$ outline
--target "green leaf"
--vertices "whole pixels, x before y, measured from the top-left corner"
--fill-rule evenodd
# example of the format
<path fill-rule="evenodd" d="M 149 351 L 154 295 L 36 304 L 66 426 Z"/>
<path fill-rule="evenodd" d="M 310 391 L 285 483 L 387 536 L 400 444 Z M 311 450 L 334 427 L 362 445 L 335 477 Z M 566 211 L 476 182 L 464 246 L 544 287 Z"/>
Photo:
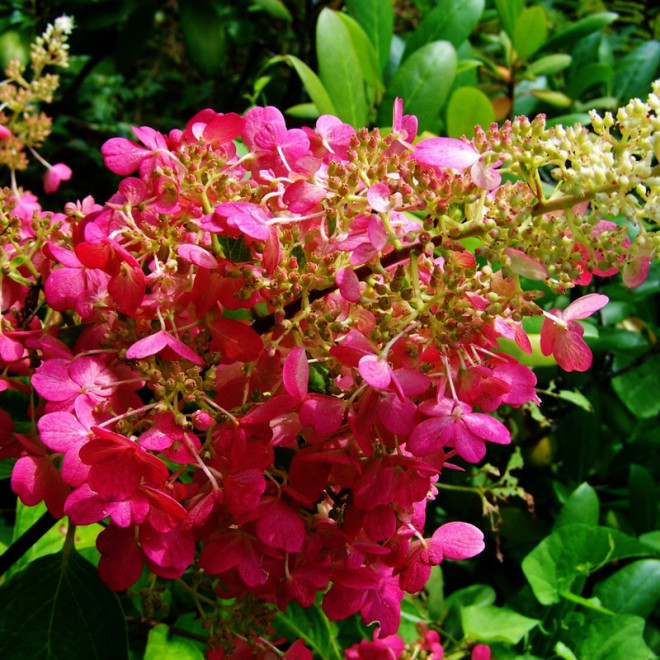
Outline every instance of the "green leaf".
<path fill-rule="evenodd" d="M 212 78 L 218 76 L 222 69 L 226 51 L 226 26 L 210 0 L 182 0 L 179 4 L 180 19 L 183 41 L 193 64 L 203 75 Z"/>
<path fill-rule="evenodd" d="M 285 5 L 281 0 L 252 0 L 253 4 L 263 10 L 275 17 L 284 20 L 288 22 L 292 22 L 292 15 L 291 14 Z"/>
<path fill-rule="evenodd" d="M 310 98 L 316 107 L 319 115 L 326 114 L 331 114 L 336 115 L 337 113 L 328 92 L 319 78 L 309 66 L 293 55 L 288 55 L 283 59 L 295 69 L 303 84 Z"/>
<path fill-rule="evenodd" d="M 586 637 L 575 647 L 576 655 L 580 658 L 607 658 L 607 660 L 649 660 L 656 657 L 644 640 L 643 636 L 645 623 L 643 619 L 631 614 L 622 614 L 614 617 L 607 617 L 596 620 L 586 628 Z"/>
<path fill-rule="evenodd" d="M 642 362 L 640 366 L 625 372 L 611 380 L 612 387 L 620 399 L 633 415 L 641 419 L 648 419 L 656 417 L 660 412 L 660 398 L 657 394 L 660 390 L 660 355 L 653 355 Z M 613 369 L 618 370 L 625 366 L 632 360 L 631 356 L 617 355 L 614 360 Z"/>
<path fill-rule="evenodd" d="M 653 478 L 647 469 L 641 465 L 631 464 L 629 474 L 628 484 L 629 498 L 629 512 L 637 534 L 652 531 L 657 528 L 658 508 L 658 493 Z"/>
<path fill-rule="evenodd" d="M 286 110 L 286 114 L 293 117 L 309 120 L 314 120 L 318 118 L 320 113 L 318 111 L 314 103 L 303 103 L 288 107 Z"/>
<path fill-rule="evenodd" d="M 538 601 L 545 606 L 559 602 L 561 591 L 569 591 L 580 578 L 585 578 L 605 564 L 622 558 L 646 556 L 650 554 L 649 548 L 635 539 L 613 529 L 582 524 L 566 524 L 555 530 L 547 537 L 522 560 L 522 569 Z"/>
<path fill-rule="evenodd" d="M 10 478 L 13 470 L 13 467 L 17 459 L 10 459 L 7 458 L 0 460 L 0 480 Z"/>
<path fill-rule="evenodd" d="M 560 124 L 564 126 L 571 126 L 577 123 L 584 125 L 588 125 L 590 122 L 590 117 L 588 113 L 571 113 L 567 114 L 549 118 L 546 122 L 546 126 L 549 127 L 555 126 Z"/>
<path fill-rule="evenodd" d="M 378 92 L 378 96 L 382 95 L 383 88 L 381 72 L 374 47 L 362 27 L 354 19 L 347 15 L 340 12 L 336 14 L 344 24 L 349 34 L 351 39 L 360 64 L 360 68 L 364 81 Z"/>
<path fill-rule="evenodd" d="M 621 59 L 617 64 L 612 86 L 613 91 L 617 96 L 620 103 L 627 103 L 630 98 L 637 97 L 645 99 L 650 91 L 650 85 L 657 76 L 660 65 L 660 42 L 654 40 L 645 42 Z"/>
<path fill-rule="evenodd" d="M 553 395 L 562 400 L 568 401 L 588 412 L 593 412 L 593 406 L 586 396 L 577 390 L 560 390 Z"/>
<path fill-rule="evenodd" d="M 570 55 L 557 53 L 543 57 L 531 63 L 527 68 L 527 72 L 528 72 L 535 76 L 542 75 L 551 75 L 563 70 L 570 66 L 572 59 Z"/>
<path fill-rule="evenodd" d="M 524 8 L 524 0 L 495 0 L 495 4 L 499 15 L 502 26 L 508 35 L 513 38 L 515 22 L 518 17 L 522 12 Z"/>
<path fill-rule="evenodd" d="M 350 34 L 344 22 L 335 11 L 325 8 L 320 13 L 316 28 L 316 45 L 320 78 L 335 108 L 338 117 L 356 128 L 366 125 L 368 118 L 368 109 L 362 75 L 356 75 L 362 68 Z"/>
<path fill-rule="evenodd" d="M 529 94 L 550 105 L 561 108 L 570 107 L 572 103 L 571 99 L 564 93 L 552 90 L 531 90 Z"/>
<path fill-rule="evenodd" d="M 128 654 L 126 628 L 123 613 L 117 596 L 102 584 L 94 567 L 82 558 L 73 549 L 66 553 L 59 553 L 36 560 L 0 588 L 0 656 L 5 660 L 86 660 L 115 660 L 126 658 Z"/>
<path fill-rule="evenodd" d="M 473 606 L 461 608 L 461 617 L 464 634 L 470 639 L 485 642 L 507 642 L 511 644 L 516 644 L 531 630 L 540 622 L 536 619 L 529 618 L 507 608 L 488 605 L 486 606 Z"/>
<path fill-rule="evenodd" d="M 466 40 L 478 23 L 485 6 L 485 0 L 440 0 L 431 12 L 427 14 L 417 28 L 409 38 L 403 56 L 404 60 L 426 44 L 438 41 L 449 41 L 456 49 Z"/>
<path fill-rule="evenodd" d="M 548 51 L 556 51 L 565 46 L 571 46 L 575 44 L 583 37 L 604 28 L 618 18 L 618 14 L 611 12 L 599 12 L 586 17 L 572 24 L 567 28 L 549 39 L 543 46 L 543 50 Z"/>
<path fill-rule="evenodd" d="M 555 522 L 554 529 L 557 529 L 565 525 L 579 523 L 595 527 L 598 526 L 600 506 L 596 492 L 588 483 L 583 483 L 572 493 L 562 508 Z"/>
<path fill-rule="evenodd" d="M 349 11 L 363 28 L 374 47 L 376 53 L 380 71 L 382 72 L 387 64 L 390 52 L 390 48 L 393 36 L 394 14 L 392 0 L 347 0 L 346 5 Z"/>
<path fill-rule="evenodd" d="M 573 99 L 580 99 L 587 90 L 598 85 L 605 85 L 605 91 L 609 91 L 611 81 L 615 72 L 610 65 L 598 62 L 593 62 L 585 65 L 578 70 L 570 79 L 569 83 L 566 87 L 565 92 Z"/>
<path fill-rule="evenodd" d="M 443 618 L 444 605 L 444 580 L 441 566 L 432 566 L 430 577 L 425 586 L 427 594 L 427 605 L 430 619 L 437 621 Z"/>
<path fill-rule="evenodd" d="M 487 127 L 495 120 L 494 110 L 491 101 L 485 94 L 475 87 L 460 87 L 452 93 L 447 106 L 446 117 L 447 133 L 450 137 L 459 138 L 464 135 L 469 139 L 473 138 L 476 125 Z"/>
<path fill-rule="evenodd" d="M 285 612 L 277 612 L 275 620 L 276 631 L 288 640 L 292 642 L 302 638 L 308 647 L 324 660 L 341 660 L 342 654 L 337 642 L 337 625 L 328 619 L 318 605 L 314 604 L 311 608 L 304 608 L 295 601 L 291 601 Z"/>
<path fill-rule="evenodd" d="M 190 640 L 180 636 L 169 637 L 169 627 L 165 624 L 159 624 L 150 630 L 143 660 L 204 660 L 204 654 L 200 648 L 201 646 Z"/>
<path fill-rule="evenodd" d="M 406 113 L 416 115 L 418 119 L 420 131 L 437 129 L 438 116 L 446 101 L 455 76 L 457 61 L 456 53 L 452 45 L 445 41 L 438 41 L 425 45 L 410 56 L 397 71 L 389 85 L 378 114 L 378 125 L 385 126 L 391 124 L 391 116 L 393 104 L 396 96 L 404 99 L 404 109 Z"/>
<path fill-rule="evenodd" d="M 660 597 L 660 560 L 648 559 L 634 562 L 622 568 L 602 582 L 596 585 L 594 592 L 603 606 L 618 613 L 626 613 L 635 614 L 644 618 L 649 617 Z"/>
<path fill-rule="evenodd" d="M 521 14 L 517 16 L 514 26 L 514 32 L 512 37 L 512 41 L 514 48 L 519 56 L 524 59 L 528 58 L 541 48 L 547 37 L 547 33 L 548 27 L 545 12 L 542 7 L 537 5 L 529 8 L 525 8 Z"/>

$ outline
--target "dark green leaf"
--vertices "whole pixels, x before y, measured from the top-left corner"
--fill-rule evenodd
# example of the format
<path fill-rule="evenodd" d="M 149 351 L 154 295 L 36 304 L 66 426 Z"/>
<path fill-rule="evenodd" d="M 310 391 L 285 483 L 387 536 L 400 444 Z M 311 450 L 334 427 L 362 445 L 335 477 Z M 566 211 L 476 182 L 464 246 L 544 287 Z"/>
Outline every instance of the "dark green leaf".
<path fill-rule="evenodd" d="M 651 554 L 649 548 L 635 539 L 613 529 L 582 524 L 566 524 L 555 530 L 522 560 L 522 569 L 536 597 L 542 605 L 548 605 L 559 602 L 561 591 L 570 591 L 576 581 L 580 578 L 585 578 L 605 564 L 623 558 L 645 556 Z"/>
<path fill-rule="evenodd" d="M 10 478 L 13 470 L 13 467 L 17 459 L 2 459 L 0 462 L 0 480 Z"/>
<path fill-rule="evenodd" d="M 582 483 L 568 498 L 555 522 L 554 529 L 556 529 L 567 524 L 580 523 L 592 526 L 598 526 L 600 507 L 598 497 L 594 489 L 588 483 Z"/>
<path fill-rule="evenodd" d="M 631 464 L 628 481 L 629 499 L 629 513 L 637 534 L 653 531 L 657 527 L 658 509 L 658 493 L 653 478 L 647 469 L 641 465 Z"/>
<path fill-rule="evenodd" d="M 184 43 L 194 66 L 205 76 L 212 78 L 216 76 L 221 72 L 226 52 L 226 26 L 210 0 L 182 0 L 179 4 L 180 22 Z"/>
<path fill-rule="evenodd" d="M 516 644 L 531 630 L 538 624 L 538 620 L 526 617 L 508 608 L 486 605 L 488 606 L 471 606 L 462 608 L 461 613 L 462 624 L 465 636 L 473 640 L 485 642 L 507 642 L 511 644 Z"/>
<path fill-rule="evenodd" d="M 548 51 L 556 51 L 567 45 L 572 45 L 578 42 L 578 40 L 585 36 L 602 29 L 614 21 L 618 18 L 618 14 L 611 12 L 599 12 L 586 17 L 574 23 L 548 40 L 543 46 L 543 50 Z"/>
<path fill-rule="evenodd" d="M 122 660 L 128 656 L 127 640 L 124 616 L 117 597 L 102 584 L 94 567 L 79 556 L 75 549 L 66 554 L 60 553 L 36 560 L 0 588 L 0 656 L 5 660 L 66 660 Z"/>
<path fill-rule="evenodd" d="M 648 617 L 660 598 L 660 560 L 648 559 L 634 562 L 622 568 L 604 581 L 596 585 L 594 593 L 600 600 L 603 606 L 615 612 L 635 614 L 644 618 Z"/>
<path fill-rule="evenodd" d="M 328 93 L 322 82 L 310 67 L 298 58 L 292 55 L 289 55 L 284 58 L 297 72 L 310 98 L 314 104 L 317 110 L 319 115 L 326 114 L 331 114 L 336 115 L 336 111 Z"/>
<path fill-rule="evenodd" d="M 255 6 L 260 8 L 277 18 L 287 21 L 292 21 L 292 18 L 291 14 L 285 5 L 281 0 L 252 0 Z"/>
<path fill-rule="evenodd" d="M 388 61 L 393 34 L 394 14 L 392 0 L 347 0 L 346 4 L 348 9 L 365 31 L 374 47 L 379 65 L 379 70 L 383 71 Z"/>
<path fill-rule="evenodd" d="M 499 15 L 502 26 L 508 35 L 513 39 L 515 21 L 522 12 L 524 8 L 524 0 L 495 0 L 495 4 Z"/>
<path fill-rule="evenodd" d="M 479 21 L 485 5 L 484 0 L 440 0 L 436 7 L 428 14 L 424 18 L 420 24 L 407 41 L 404 53 L 404 60 L 426 44 L 438 41 L 448 41 L 456 48 L 467 39 Z"/>
<path fill-rule="evenodd" d="M 626 103 L 630 98 L 637 97 L 645 99 L 650 91 L 650 85 L 657 76 L 660 68 L 660 41 L 647 41 L 628 54 L 618 62 L 614 76 L 612 88 L 621 103 Z"/>
<path fill-rule="evenodd" d="M 329 621 L 318 605 L 314 605 L 308 608 L 304 608 L 295 601 L 291 601 L 285 612 L 277 612 L 275 620 L 276 631 L 288 640 L 292 642 L 302 638 L 309 648 L 324 660 L 341 660 L 342 654 L 337 642 L 337 625 L 333 622 Z"/>
<path fill-rule="evenodd" d="M 464 135 L 470 140 L 474 135 L 474 130 L 477 125 L 487 128 L 495 119 L 493 107 L 490 100 L 485 94 L 475 87 L 460 87 L 452 93 L 447 106 L 446 117 L 447 133 L 450 137 L 459 138 Z"/>
<path fill-rule="evenodd" d="M 579 99 L 587 90 L 598 85 L 603 85 L 605 91 L 609 90 L 610 83 L 614 74 L 613 69 L 609 65 L 597 62 L 593 62 L 586 65 L 579 70 L 576 75 L 572 76 L 569 83 L 566 88 L 567 95 L 574 99 Z"/>
<path fill-rule="evenodd" d="M 335 108 L 339 118 L 357 128 L 367 125 L 368 111 L 363 77 L 356 74 L 361 71 L 360 61 L 350 34 L 343 20 L 332 10 L 325 8 L 320 13 L 316 29 L 316 44 L 320 78 Z"/>
<path fill-rule="evenodd" d="M 644 619 L 631 614 L 623 614 L 613 617 L 605 617 L 595 621 L 587 627 L 585 638 L 575 648 L 577 657 L 586 659 L 607 658 L 607 660 L 649 660 L 656 657 L 644 640 Z"/>
<path fill-rule="evenodd" d="M 419 121 L 419 130 L 433 130 L 436 126 L 439 113 L 447 100 L 447 96 L 455 76 L 457 60 L 456 52 L 451 44 L 444 40 L 427 44 L 418 50 L 404 62 L 392 79 L 380 107 L 378 118 L 379 125 L 386 126 L 391 124 L 392 109 L 395 98 L 400 96 L 404 101 L 404 109 L 406 113 L 416 115 Z"/>
<path fill-rule="evenodd" d="M 521 14 L 517 16 L 514 26 L 514 33 L 512 39 L 513 46 L 520 57 L 526 59 L 536 52 L 544 43 L 547 37 L 547 21 L 545 13 L 542 7 L 537 5 L 529 8 L 525 8 Z"/>
<path fill-rule="evenodd" d="M 165 624 L 159 624 L 149 631 L 147 642 L 143 660 L 204 660 L 204 654 L 200 648 L 201 647 L 193 641 L 180 636 L 169 636 L 169 627 Z"/>
<path fill-rule="evenodd" d="M 613 388 L 621 400 L 634 416 L 643 419 L 655 418 L 660 412 L 660 398 L 657 394 L 660 390 L 660 355 L 654 355 L 643 361 L 641 365 L 622 374 L 612 379 L 611 383 Z M 632 360 L 629 356 L 616 355 L 613 366 L 615 370 L 622 368 Z"/>

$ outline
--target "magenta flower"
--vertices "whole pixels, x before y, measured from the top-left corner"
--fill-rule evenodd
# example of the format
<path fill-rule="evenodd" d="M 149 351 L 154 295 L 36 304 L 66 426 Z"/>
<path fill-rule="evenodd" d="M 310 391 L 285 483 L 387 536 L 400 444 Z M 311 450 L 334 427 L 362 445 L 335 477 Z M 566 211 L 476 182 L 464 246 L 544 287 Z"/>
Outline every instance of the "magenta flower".
<path fill-rule="evenodd" d="M 451 138 L 428 138 L 419 142 L 415 147 L 414 156 L 419 163 L 429 166 L 442 169 L 454 169 L 462 172 L 468 168 L 476 185 L 486 190 L 492 190 L 498 187 L 501 180 L 501 176 L 494 167 L 486 167 L 482 160 L 482 156 L 470 141 Z"/>
<path fill-rule="evenodd" d="M 416 456 L 426 456 L 438 451 L 442 447 L 453 447 L 460 456 L 469 462 L 476 463 L 484 457 L 486 451 L 485 442 L 489 441 L 499 444 L 508 444 L 512 441 L 510 432 L 503 423 L 489 415 L 473 412 L 469 404 L 445 398 L 436 402 L 430 401 L 423 402 L 418 409 L 422 412 L 433 417 L 418 424 L 409 437 L 405 447 Z"/>
<path fill-rule="evenodd" d="M 589 348 L 582 338 L 585 329 L 576 321 L 586 318 L 606 305 L 609 301 L 607 296 L 600 294 L 588 294 L 569 304 L 563 312 L 558 309 L 552 309 L 550 313 L 545 313 L 545 317 L 541 330 L 541 350 L 544 356 L 553 355 L 558 364 L 566 371 L 587 371 L 592 363 L 592 355 Z"/>
<path fill-rule="evenodd" d="M 53 193 L 58 189 L 61 182 L 71 179 L 72 171 L 65 163 L 58 163 L 48 168 L 44 178 L 44 182 L 43 186 L 46 193 Z"/>

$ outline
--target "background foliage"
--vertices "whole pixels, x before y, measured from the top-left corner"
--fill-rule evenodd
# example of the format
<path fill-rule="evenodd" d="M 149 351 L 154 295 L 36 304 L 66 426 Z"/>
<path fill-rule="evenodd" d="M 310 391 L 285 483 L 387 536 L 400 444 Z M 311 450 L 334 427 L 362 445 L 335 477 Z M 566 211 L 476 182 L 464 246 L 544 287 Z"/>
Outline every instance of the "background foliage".
<path fill-rule="evenodd" d="M 227 3 L 220 0 L 57 0 L 40 2 L 14 0 L 0 8 L 0 66 L 11 57 L 26 58 L 31 38 L 59 14 L 72 14 L 78 26 L 71 39 L 72 67 L 63 77 L 59 98 L 49 111 L 55 119 L 54 134 L 43 153 L 52 161 L 68 162 L 75 174 L 56 195 L 63 203 L 82 190 L 103 201 L 116 181 L 102 166 L 99 147 L 109 137 L 130 134 L 130 125 L 148 125 L 163 131 L 181 125 L 200 108 L 241 112 L 258 103 L 288 109 L 289 124 L 302 124 L 323 113 L 333 113 L 352 125 L 390 125 L 393 98 L 403 96 L 405 112 L 418 115 L 421 131 L 468 138 L 474 125 L 542 112 L 555 122 L 587 121 L 587 109 L 612 110 L 636 95 L 644 97 L 660 71 L 660 11 L 645 2 L 482 0 L 350 0 L 343 2 L 261 0 Z M 587 290 L 606 293 L 612 301 L 586 332 L 596 358 L 591 372 L 566 374 L 538 353 L 530 358 L 537 371 L 542 406 L 508 413 L 507 424 L 516 431 L 513 446 L 490 449 L 487 465 L 447 479 L 428 526 L 454 516 L 480 526 L 488 536 L 487 550 L 477 559 L 436 568 L 425 593 L 405 603 L 401 636 L 414 640 L 418 622 L 438 629 L 451 657 L 460 657 L 475 641 L 490 644 L 495 658 L 607 658 L 612 660 L 653 657 L 660 652 L 660 574 L 657 483 L 660 477 L 660 370 L 659 315 L 660 270 L 656 265 L 645 284 L 632 292 L 616 282 L 593 282 Z M 103 657 L 202 658 L 202 635 L 187 594 L 170 585 L 159 602 L 143 602 L 137 588 L 119 601 L 107 593 L 83 558 L 95 561 L 94 529 L 76 530 L 76 553 L 60 556 L 67 525 L 51 528 L 5 575 L 0 612 L 0 657 L 27 657 L 14 638 L 17 619 L 29 624 L 35 645 L 53 630 L 42 626 L 46 613 L 68 612 L 83 583 L 87 591 L 71 624 L 78 630 L 93 629 L 90 638 L 62 639 L 52 657 L 91 657 L 92 647 Z M 291 641 L 302 637 L 320 658 L 341 658 L 341 648 L 370 635 L 357 620 L 335 624 L 326 620 L 320 609 L 292 607 L 278 618 L 279 632 Z M 0 462 L 3 516 L 0 520 L 0 551 L 12 545 L 44 512 L 17 504 L 8 486 L 9 466 Z M 123 617 L 128 621 L 128 647 L 109 646 Z M 25 403 L 2 393 L 3 406 L 25 416 Z M 27 188 L 39 189 L 41 172 L 33 170 L 20 181 Z"/>

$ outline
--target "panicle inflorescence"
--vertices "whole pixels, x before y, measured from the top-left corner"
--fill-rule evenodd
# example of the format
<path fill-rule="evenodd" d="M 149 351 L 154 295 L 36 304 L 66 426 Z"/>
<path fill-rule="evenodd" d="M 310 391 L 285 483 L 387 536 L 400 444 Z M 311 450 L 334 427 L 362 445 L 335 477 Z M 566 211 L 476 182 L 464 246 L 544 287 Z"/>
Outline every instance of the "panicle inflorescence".
<path fill-rule="evenodd" d="M 627 285 L 640 285 L 657 250 L 657 86 L 647 104 L 632 102 L 615 117 L 594 118 L 593 133 L 581 126 L 547 128 L 543 116 L 477 130 L 474 141 L 432 138 L 415 143 L 417 124 L 396 102 L 391 133 L 354 129 L 333 116 L 320 117 L 314 129 L 289 129 L 277 108 L 253 108 L 242 117 L 203 109 L 182 129 L 163 134 L 148 127 L 134 127 L 136 141 L 113 137 L 101 148 L 107 167 L 122 178 L 116 193 L 102 206 L 89 197 L 66 206 L 66 214 L 44 214 L 35 197 L 8 189 L 0 196 L 2 305 L 0 358 L 8 387 L 25 387 L 17 377 L 31 375 L 38 433 L 21 445 L 12 434 L 5 451 L 17 458 L 11 484 L 27 505 L 43 500 L 55 516 L 68 515 L 75 524 L 108 521 L 98 538 L 100 576 L 112 589 L 126 590 L 146 569 L 167 580 L 188 574 L 219 598 L 218 609 L 200 604 L 212 642 L 220 648 L 266 645 L 274 605 L 284 610 L 292 599 L 308 608 L 322 591 L 325 614 L 337 620 L 359 611 L 367 624 L 378 620 L 382 639 L 397 631 L 402 595 L 417 592 L 442 558 L 464 559 L 483 549 L 483 534 L 470 524 L 455 522 L 425 534 L 425 507 L 448 460 L 479 462 L 489 442 L 509 444 L 511 431 L 496 410 L 537 402 L 534 372 L 506 353 L 507 344 L 528 353 L 533 350 L 522 321 L 543 314 L 540 348 L 566 370 L 586 371 L 592 359 L 579 322 L 606 305 L 606 296 L 589 293 L 561 310 L 542 307 L 544 286 L 563 292 L 592 278 L 622 273 Z M 609 216 L 614 211 L 636 224 L 636 235 Z M 244 622 L 228 629 L 226 607 Z M 437 636 L 427 635 L 417 650 L 432 649 Z M 243 156 L 236 149 L 237 137 L 247 146 Z"/>

